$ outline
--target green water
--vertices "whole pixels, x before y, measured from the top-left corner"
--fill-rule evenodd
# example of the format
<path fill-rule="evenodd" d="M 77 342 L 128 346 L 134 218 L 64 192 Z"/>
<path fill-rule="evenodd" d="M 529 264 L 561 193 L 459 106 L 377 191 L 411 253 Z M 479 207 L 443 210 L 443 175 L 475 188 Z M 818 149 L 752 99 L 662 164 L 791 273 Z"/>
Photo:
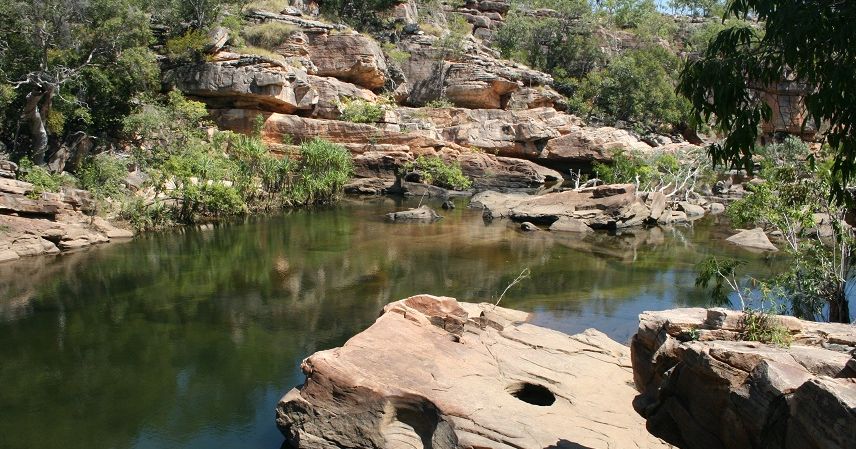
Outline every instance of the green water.
<path fill-rule="evenodd" d="M 534 322 L 571 333 L 595 326 L 623 342 L 633 333 L 640 311 L 704 303 L 704 296 L 693 288 L 694 264 L 707 254 L 730 254 L 750 259 L 750 270 L 763 275 L 776 263 L 723 244 L 725 230 L 708 221 L 692 227 L 587 237 L 541 233 L 523 234 L 506 221 L 486 225 L 478 212 L 459 207 L 435 225 L 384 223 L 383 213 L 405 206 L 399 201 L 380 199 L 232 224 L 147 235 L 134 240 L 52 258 L 36 258 L 0 265 L 0 448 L 217 448 L 279 448 L 283 440 L 274 425 L 273 409 L 280 396 L 302 380 L 299 362 L 314 351 L 337 346 L 372 322 L 385 303 L 419 293 L 443 294 L 471 301 L 492 301 L 523 268 L 530 268 L 533 276 L 507 293 L 502 305 L 535 312 Z"/>

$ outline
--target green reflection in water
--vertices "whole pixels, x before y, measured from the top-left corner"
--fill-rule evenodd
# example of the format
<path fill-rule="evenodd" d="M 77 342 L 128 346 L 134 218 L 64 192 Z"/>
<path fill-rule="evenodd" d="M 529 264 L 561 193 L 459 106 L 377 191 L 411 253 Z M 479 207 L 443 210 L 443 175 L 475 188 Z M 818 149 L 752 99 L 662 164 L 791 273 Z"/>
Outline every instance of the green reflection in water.
<path fill-rule="evenodd" d="M 406 206 L 401 201 L 379 199 L 227 225 L 144 236 L 130 242 L 52 258 L 38 258 L 0 265 L 0 448 L 62 447 L 67 448 L 277 448 L 283 442 L 274 425 L 273 408 L 280 395 L 301 381 L 299 362 L 314 351 L 334 347 L 372 323 L 385 303 L 417 293 L 435 293 L 472 301 L 491 301 L 525 266 L 531 268 L 533 277 L 508 292 L 502 305 L 536 312 L 535 322 L 570 332 L 596 326 L 622 342 L 634 331 L 639 311 L 685 305 L 704 305 L 704 297 L 693 288 L 694 264 L 707 254 L 736 255 L 750 259 L 750 271 L 763 275 L 777 262 L 726 246 L 711 222 L 685 228 L 585 237 L 544 232 L 523 234 L 508 222 L 483 223 L 478 212 L 459 207 L 435 225 L 384 223 L 383 213 Z"/>

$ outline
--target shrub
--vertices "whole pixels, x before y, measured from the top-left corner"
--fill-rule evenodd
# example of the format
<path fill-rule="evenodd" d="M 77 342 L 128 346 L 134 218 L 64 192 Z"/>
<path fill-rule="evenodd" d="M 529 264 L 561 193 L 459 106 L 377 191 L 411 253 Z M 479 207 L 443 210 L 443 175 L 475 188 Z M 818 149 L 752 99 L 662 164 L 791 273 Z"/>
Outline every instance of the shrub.
<path fill-rule="evenodd" d="M 149 203 L 144 198 L 138 197 L 132 197 L 122 204 L 118 217 L 129 222 L 134 229 L 138 231 L 147 231 L 161 229 L 171 225 L 175 222 L 172 212 L 172 208 L 159 201 Z"/>
<path fill-rule="evenodd" d="M 123 186 L 123 180 L 127 174 L 127 170 L 124 162 L 114 156 L 107 153 L 102 153 L 97 155 L 87 158 L 76 173 L 78 180 L 79 187 L 89 191 L 98 199 L 112 198 L 116 197 L 121 193 Z"/>
<path fill-rule="evenodd" d="M 341 196 L 345 183 L 349 180 L 353 170 L 353 165 L 350 152 L 344 147 L 319 138 L 316 138 L 308 142 L 303 143 L 300 147 L 301 159 L 297 168 L 297 179 L 292 188 L 292 197 L 295 202 L 303 204 L 313 204 L 330 202 Z"/>
<path fill-rule="evenodd" d="M 255 25 L 246 28 L 242 31 L 242 35 L 250 45 L 268 50 L 272 50 L 282 45 L 297 28 L 295 26 L 279 22 L 269 22 Z"/>
<path fill-rule="evenodd" d="M 23 173 L 22 180 L 33 184 L 33 191 L 28 195 L 34 198 L 38 197 L 45 192 L 58 192 L 63 187 L 69 187 L 74 186 L 75 182 L 74 178 L 65 173 L 57 174 L 52 173 L 43 167 L 33 164 L 28 158 L 24 158 L 19 161 L 19 173 Z"/>
<path fill-rule="evenodd" d="M 758 310 L 748 309 L 744 311 L 744 316 L 741 323 L 742 330 L 741 335 L 742 339 L 748 341 L 753 341 L 785 347 L 789 347 L 792 341 L 792 336 L 787 328 L 780 323 L 773 314 Z"/>
<path fill-rule="evenodd" d="M 448 163 L 439 157 L 433 156 L 430 157 L 420 156 L 417 159 L 404 165 L 403 169 L 404 173 L 417 172 L 421 175 L 424 182 L 444 188 L 458 190 L 466 190 L 472 186 L 472 181 L 464 175 L 460 166 L 457 162 Z"/>
<path fill-rule="evenodd" d="M 424 107 L 433 109 L 452 108 L 456 106 L 452 101 L 445 97 L 443 97 L 438 99 L 432 100 L 426 103 Z"/>
<path fill-rule="evenodd" d="M 383 44 L 383 49 L 388 58 L 396 64 L 401 66 L 408 62 L 411 57 L 411 53 L 400 49 L 393 44 L 388 42 Z"/>
<path fill-rule="evenodd" d="M 342 112 L 340 116 L 340 120 L 356 123 L 376 123 L 383 119 L 385 111 L 384 106 L 373 103 L 360 99 L 346 100 L 341 103 Z"/>
<path fill-rule="evenodd" d="M 165 45 L 165 51 L 168 58 L 176 60 L 184 60 L 195 59 L 201 54 L 208 42 L 208 37 L 205 30 L 193 29 L 180 36 L 169 39 Z"/>

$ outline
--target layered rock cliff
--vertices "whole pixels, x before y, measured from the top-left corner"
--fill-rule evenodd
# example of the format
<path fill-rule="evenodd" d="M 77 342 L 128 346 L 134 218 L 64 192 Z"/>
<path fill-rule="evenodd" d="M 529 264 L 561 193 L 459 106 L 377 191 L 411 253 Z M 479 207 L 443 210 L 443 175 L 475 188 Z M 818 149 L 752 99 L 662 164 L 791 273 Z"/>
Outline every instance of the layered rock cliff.
<path fill-rule="evenodd" d="M 839 449 L 856 447 L 856 327 L 849 325 L 808 322 L 785 316 L 772 318 L 773 322 L 791 334 L 793 341 L 789 348 L 743 340 L 747 332 L 744 313 L 722 309 L 678 309 L 661 312 L 646 312 L 641 315 L 638 333 L 632 338 L 631 349 L 635 383 L 641 394 L 634 400 L 634 408 L 645 418 L 650 432 L 682 448 L 697 449 L 787 448 L 792 449 Z"/>

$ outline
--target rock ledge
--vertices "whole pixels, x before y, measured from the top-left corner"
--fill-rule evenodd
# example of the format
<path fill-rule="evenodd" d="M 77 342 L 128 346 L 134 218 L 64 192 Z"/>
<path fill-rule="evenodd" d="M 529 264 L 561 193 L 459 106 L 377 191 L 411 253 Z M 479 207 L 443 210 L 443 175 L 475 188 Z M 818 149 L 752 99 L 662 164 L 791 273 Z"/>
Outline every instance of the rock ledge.
<path fill-rule="evenodd" d="M 633 413 L 630 404 L 636 392 L 631 385 L 628 349 L 594 329 L 572 336 L 524 323 L 528 314 L 490 305 L 459 303 L 451 298 L 420 295 L 389 304 L 374 325 L 349 340 L 343 347 L 316 353 L 302 362 L 306 383 L 285 395 L 277 406 L 277 424 L 292 446 L 299 448 L 378 448 L 411 449 L 493 448 L 500 449 L 670 447 L 646 432 L 641 418 Z"/>

